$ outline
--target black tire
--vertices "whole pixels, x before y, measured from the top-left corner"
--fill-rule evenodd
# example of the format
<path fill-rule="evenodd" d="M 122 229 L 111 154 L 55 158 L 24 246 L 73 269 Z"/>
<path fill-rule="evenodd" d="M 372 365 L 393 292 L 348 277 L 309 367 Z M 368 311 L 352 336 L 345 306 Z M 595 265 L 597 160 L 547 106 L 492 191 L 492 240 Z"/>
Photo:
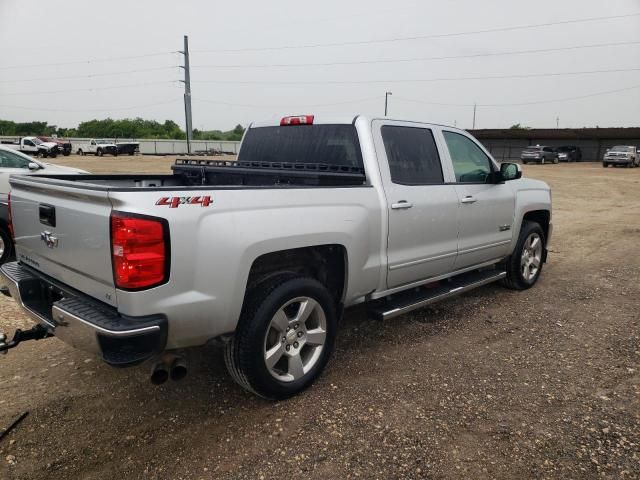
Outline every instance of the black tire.
<path fill-rule="evenodd" d="M 225 347 L 225 363 L 230 374 L 240 386 L 262 397 L 275 400 L 288 398 L 308 388 L 322 372 L 332 352 L 335 340 L 337 325 L 337 319 L 335 311 L 335 302 L 324 285 L 313 278 L 284 273 L 271 278 L 253 288 L 246 296 L 241 315 L 234 337 Z M 326 334 L 323 347 L 317 359 L 309 371 L 297 379 L 289 381 L 281 381 L 271 374 L 265 362 L 265 344 L 272 320 L 277 311 L 289 301 L 302 296 L 314 299 L 322 309 L 326 320 Z"/>
<path fill-rule="evenodd" d="M 608 164 L 604 162 L 602 164 L 603 168 L 607 168 L 608 166 Z"/>
<path fill-rule="evenodd" d="M 13 251 L 13 242 L 11 236 L 8 231 L 3 227 L 5 226 L 0 226 L 0 240 L 3 246 L 3 251 L 0 257 L 0 265 L 5 263 L 11 256 Z"/>
<path fill-rule="evenodd" d="M 64 156 L 70 156 L 71 152 L 69 150 L 68 152 L 64 152 L 63 155 Z"/>
<path fill-rule="evenodd" d="M 524 161 L 522 163 L 525 165 L 527 165 L 527 161 L 522 160 Z"/>
<path fill-rule="evenodd" d="M 84 156 L 84 153 L 82 149 L 79 149 L 77 152 L 78 155 L 80 156 Z"/>
<path fill-rule="evenodd" d="M 524 290 L 532 287 L 537 281 L 543 269 L 546 245 L 546 241 L 543 230 L 538 223 L 524 220 L 515 249 L 505 262 L 505 268 L 507 275 L 501 282 L 505 287 L 516 290 Z M 526 240 L 533 234 L 537 234 L 540 238 L 542 242 L 542 254 L 540 263 L 536 275 L 531 279 L 527 279 L 523 276 L 521 268 L 521 261 Z"/>
<path fill-rule="evenodd" d="M 96 155 L 101 157 L 103 156 L 103 152 L 102 149 L 98 149 L 96 153 Z"/>
<path fill-rule="evenodd" d="M 559 159 L 558 157 L 554 157 L 553 160 L 553 164 L 557 164 L 559 163 Z"/>

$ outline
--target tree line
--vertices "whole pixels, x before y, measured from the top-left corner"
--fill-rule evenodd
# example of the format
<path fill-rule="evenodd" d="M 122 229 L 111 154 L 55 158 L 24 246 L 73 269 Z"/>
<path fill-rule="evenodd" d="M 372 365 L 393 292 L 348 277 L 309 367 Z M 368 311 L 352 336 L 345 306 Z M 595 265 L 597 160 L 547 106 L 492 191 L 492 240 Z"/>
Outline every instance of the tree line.
<path fill-rule="evenodd" d="M 0 135 L 9 136 L 32 136 L 39 135 L 50 136 L 54 134 L 62 138 L 69 137 L 100 138 L 173 139 L 186 139 L 186 134 L 177 123 L 171 120 L 167 120 L 163 123 L 152 120 L 146 120 L 141 118 L 116 120 L 108 118 L 103 120 L 94 119 L 80 123 L 77 128 L 63 128 L 40 121 L 26 122 L 16 122 L 5 120 L 0 120 Z M 233 130 L 226 131 L 214 130 L 202 131 L 195 128 L 193 134 L 195 140 L 241 140 L 245 128 L 238 124 Z"/>

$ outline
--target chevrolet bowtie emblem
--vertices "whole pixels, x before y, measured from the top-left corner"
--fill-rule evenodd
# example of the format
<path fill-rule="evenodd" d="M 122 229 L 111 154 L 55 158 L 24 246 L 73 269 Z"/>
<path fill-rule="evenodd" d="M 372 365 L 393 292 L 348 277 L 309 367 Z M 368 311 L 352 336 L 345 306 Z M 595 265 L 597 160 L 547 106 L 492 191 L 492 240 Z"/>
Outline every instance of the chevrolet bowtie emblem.
<path fill-rule="evenodd" d="M 50 232 L 48 231 L 43 231 L 45 232 L 41 232 L 40 238 L 45 244 L 48 248 L 57 248 L 58 246 L 58 238 Z"/>

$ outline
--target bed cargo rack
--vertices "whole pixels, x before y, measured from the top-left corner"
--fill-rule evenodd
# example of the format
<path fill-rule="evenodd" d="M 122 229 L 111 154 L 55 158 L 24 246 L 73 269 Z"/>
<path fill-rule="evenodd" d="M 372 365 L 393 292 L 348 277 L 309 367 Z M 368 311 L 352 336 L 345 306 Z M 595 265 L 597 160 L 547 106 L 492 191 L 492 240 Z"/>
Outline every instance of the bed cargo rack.
<path fill-rule="evenodd" d="M 183 176 L 191 185 L 242 185 L 255 186 L 274 185 L 329 186 L 354 186 L 363 185 L 366 180 L 363 168 L 350 166 L 314 163 L 261 162 L 197 159 L 177 159 L 172 167 L 174 174 Z"/>

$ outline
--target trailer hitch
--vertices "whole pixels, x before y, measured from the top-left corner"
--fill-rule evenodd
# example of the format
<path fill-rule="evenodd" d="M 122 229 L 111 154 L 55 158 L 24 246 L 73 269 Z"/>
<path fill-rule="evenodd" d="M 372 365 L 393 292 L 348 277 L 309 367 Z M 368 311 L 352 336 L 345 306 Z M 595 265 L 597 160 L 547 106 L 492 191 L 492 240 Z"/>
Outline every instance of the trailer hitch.
<path fill-rule="evenodd" d="M 6 354 L 8 350 L 17 346 L 22 342 L 30 340 L 39 340 L 53 336 L 46 328 L 38 324 L 27 330 L 16 329 L 12 340 L 7 342 L 7 337 L 4 333 L 0 333 L 0 354 L 2 353 Z"/>

